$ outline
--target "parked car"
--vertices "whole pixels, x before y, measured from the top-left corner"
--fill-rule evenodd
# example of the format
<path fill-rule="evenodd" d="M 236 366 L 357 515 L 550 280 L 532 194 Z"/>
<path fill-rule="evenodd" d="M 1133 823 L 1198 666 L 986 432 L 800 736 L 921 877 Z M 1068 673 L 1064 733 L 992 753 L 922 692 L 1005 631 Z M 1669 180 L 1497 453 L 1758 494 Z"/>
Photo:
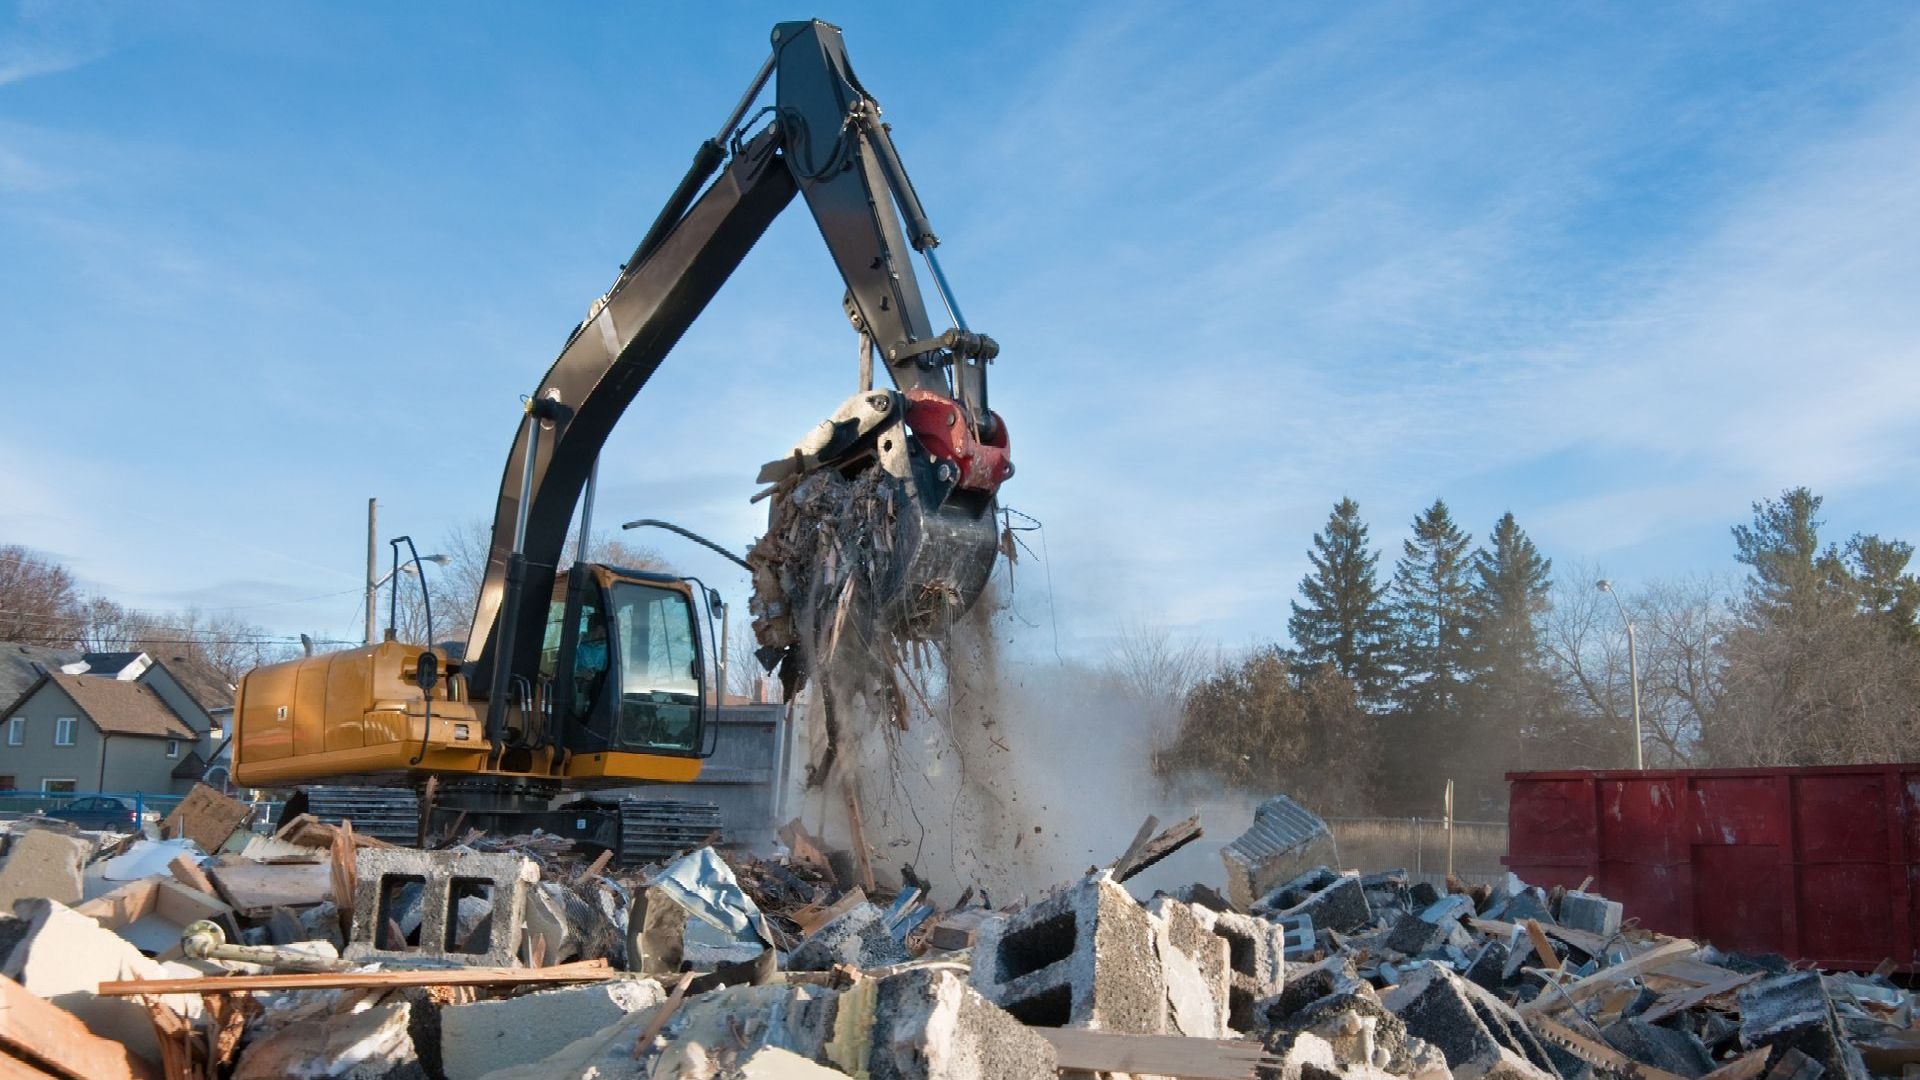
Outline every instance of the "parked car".
<path fill-rule="evenodd" d="M 123 832 L 138 831 L 135 805 L 129 800 L 106 796 L 84 796 L 74 799 L 62 808 L 47 811 L 45 816 L 72 822 L 84 829 Z"/>

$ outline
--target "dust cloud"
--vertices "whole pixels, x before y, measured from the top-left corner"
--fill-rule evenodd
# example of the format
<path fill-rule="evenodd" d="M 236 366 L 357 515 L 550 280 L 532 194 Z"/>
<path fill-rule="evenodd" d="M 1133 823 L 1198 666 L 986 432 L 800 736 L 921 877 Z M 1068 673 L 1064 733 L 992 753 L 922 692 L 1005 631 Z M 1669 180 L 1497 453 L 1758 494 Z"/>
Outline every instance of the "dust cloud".
<path fill-rule="evenodd" d="M 1149 813 L 1164 827 L 1199 811 L 1206 836 L 1128 883 L 1138 896 L 1196 881 L 1219 885 L 1224 877 L 1217 850 L 1251 821 L 1253 801 L 1221 790 L 1165 790 L 1149 769 L 1154 732 L 1170 719 L 1159 709 L 1128 695 L 1110 674 L 1089 666 L 1035 658 L 1018 640 L 1023 628 L 1002 609 L 997 589 L 993 589 L 918 663 L 902 663 L 905 709 L 857 687 L 836 687 L 835 752 L 823 780 L 804 788 L 805 769 L 793 769 L 790 802 L 809 829 L 835 846 L 849 846 L 849 788 L 856 794 L 876 878 L 897 888 L 908 875 L 928 886 L 934 901 L 951 904 L 970 886 L 998 906 L 1031 896 L 1119 857 Z M 805 698 L 796 761 L 816 760 L 824 734 L 817 686 Z"/>

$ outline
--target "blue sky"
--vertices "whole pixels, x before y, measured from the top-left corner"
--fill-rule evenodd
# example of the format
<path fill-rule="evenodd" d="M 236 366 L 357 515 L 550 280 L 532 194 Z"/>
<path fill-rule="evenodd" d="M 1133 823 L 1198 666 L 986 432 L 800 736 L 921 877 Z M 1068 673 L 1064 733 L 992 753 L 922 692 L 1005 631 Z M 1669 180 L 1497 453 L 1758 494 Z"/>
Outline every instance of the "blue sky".
<path fill-rule="evenodd" d="M 1920 14 L 1908 5 L 996 5 L 829 5 L 863 80 L 885 107 L 970 321 L 1003 342 L 992 388 L 1021 468 L 1004 500 L 1045 522 L 1052 583 L 1035 562 L 1016 569 L 1015 609 L 1081 652 L 1130 620 L 1233 643 L 1280 637 L 1310 536 L 1343 493 L 1358 499 L 1383 548 L 1438 494 L 1477 536 L 1508 508 L 1559 563 L 1598 563 L 1623 582 L 1730 568 L 1729 528 L 1753 500 L 1805 482 L 1828 496 L 1829 529 L 1920 537 L 1914 466 L 1920 451 Z M 68 561 L 90 587 L 138 607 L 230 610 L 280 633 L 355 636 L 367 496 L 382 498 L 384 530 L 427 540 L 490 510 L 518 407 L 765 54 L 771 23 L 809 13 L 750 5 L 92 5 L 32 1 L 0 6 L 0 363 L 13 407 L 0 430 L 0 535 Z M 853 346 L 826 251 L 799 203 L 774 228 L 628 413 L 603 462 L 602 521 L 657 515 L 744 546 L 764 524 L 750 478 L 854 388 Z M 657 545 L 741 598 L 746 584 L 709 555 Z"/>

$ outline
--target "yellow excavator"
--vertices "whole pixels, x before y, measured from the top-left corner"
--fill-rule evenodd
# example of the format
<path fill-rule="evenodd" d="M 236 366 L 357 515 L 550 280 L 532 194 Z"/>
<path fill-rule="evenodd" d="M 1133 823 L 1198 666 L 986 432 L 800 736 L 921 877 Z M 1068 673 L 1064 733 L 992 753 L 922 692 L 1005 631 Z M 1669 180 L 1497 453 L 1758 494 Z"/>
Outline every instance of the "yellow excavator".
<path fill-rule="evenodd" d="M 871 602 L 892 633 L 921 638 L 967 609 L 983 591 L 998 550 L 995 493 L 1012 471 L 1005 426 L 987 404 L 987 367 L 999 345 L 967 327 L 934 253 L 938 242 L 873 100 L 853 73 L 837 28 L 816 20 L 776 25 L 770 55 L 716 136 L 700 145 L 692 165 L 610 289 L 592 305 L 527 403 L 503 473 L 486 573 L 464 652 L 394 640 L 254 669 L 236 692 L 233 778 L 253 788 L 298 788 L 286 807 L 404 842 L 453 817 L 484 829 L 543 829 L 610 849 L 628 863 L 702 843 L 718 826 L 712 805 L 657 799 L 552 801 L 563 793 L 696 780 L 716 734 L 714 595 L 690 579 L 586 562 L 598 454 L 620 415 L 778 214 L 802 194 L 847 288 L 845 307 L 867 358 L 881 358 L 894 388 L 873 389 L 869 367 L 859 393 L 763 476 L 784 476 L 775 504 L 798 476 L 829 470 L 870 485 L 889 505 L 875 557 L 890 561 Z M 948 318 L 936 331 L 913 265 L 917 253 Z M 577 514 L 581 551 L 567 572 L 558 570 Z M 780 614 L 788 597 L 755 595 L 756 609 Z M 750 116 L 771 82 L 772 102 Z"/>

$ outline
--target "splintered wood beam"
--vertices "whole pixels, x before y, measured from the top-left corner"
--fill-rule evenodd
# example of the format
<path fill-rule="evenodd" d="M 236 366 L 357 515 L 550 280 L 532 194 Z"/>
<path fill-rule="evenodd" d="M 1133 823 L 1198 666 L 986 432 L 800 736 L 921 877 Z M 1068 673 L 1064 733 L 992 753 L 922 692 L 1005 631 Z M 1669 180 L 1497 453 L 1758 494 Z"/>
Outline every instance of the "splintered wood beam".
<path fill-rule="evenodd" d="M 0 1060 L 15 1057 L 47 1074 L 86 1080 L 158 1080 L 159 1072 L 144 1059 L 133 1054 L 125 1045 L 97 1036 L 69 1012 L 33 994 L 11 979 L 0 978 L 0 1050 Z"/>
<path fill-rule="evenodd" d="M 1199 815 L 1196 814 L 1171 826 L 1142 843 L 1136 838 L 1136 847 L 1132 847 L 1112 869 L 1114 879 L 1123 882 L 1163 860 L 1203 835 Z M 1143 827 L 1143 833 L 1157 822 L 1149 816 L 1147 825 Z"/>

